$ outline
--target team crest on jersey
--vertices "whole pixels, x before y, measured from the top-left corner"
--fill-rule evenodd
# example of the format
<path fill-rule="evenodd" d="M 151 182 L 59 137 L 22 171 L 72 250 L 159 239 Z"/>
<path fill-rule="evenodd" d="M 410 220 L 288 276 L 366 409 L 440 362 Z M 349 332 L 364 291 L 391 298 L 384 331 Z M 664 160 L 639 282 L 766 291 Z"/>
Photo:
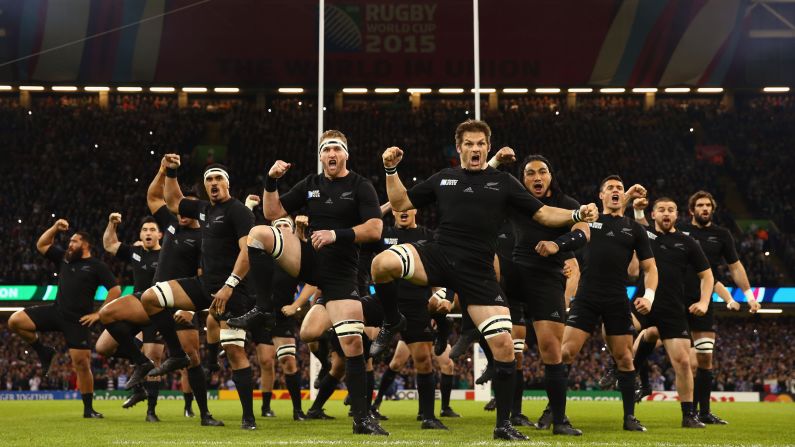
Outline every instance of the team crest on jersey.
<path fill-rule="evenodd" d="M 346 191 L 348 192 L 343 192 L 340 197 L 340 199 L 345 200 L 354 200 L 352 196 L 353 192 L 351 191 Z"/>
<path fill-rule="evenodd" d="M 203 213 L 199 213 L 199 218 L 202 222 L 203 221 L 207 218 L 205 218 L 205 214 Z"/>
<path fill-rule="evenodd" d="M 170 225 L 167 230 L 167 231 L 173 235 L 174 233 L 175 235 L 175 227 L 172 225 Z"/>
<path fill-rule="evenodd" d="M 657 236 L 657 235 L 651 232 L 647 231 L 647 233 L 648 237 L 652 240 L 656 240 Z"/>
<path fill-rule="evenodd" d="M 384 244 L 387 245 L 395 245 L 399 243 L 398 240 L 398 238 L 384 238 Z"/>
<path fill-rule="evenodd" d="M 484 187 L 486 189 L 494 190 L 495 191 L 499 191 L 500 189 L 498 188 L 499 184 L 499 182 L 487 182 Z"/>
<path fill-rule="evenodd" d="M 320 196 L 320 191 L 318 190 L 312 190 L 307 192 L 307 198 L 311 199 L 312 198 L 319 198 Z"/>
<path fill-rule="evenodd" d="M 135 253 L 133 253 L 132 257 L 135 261 L 140 262 L 141 260 L 141 256 L 139 254 Z"/>
<path fill-rule="evenodd" d="M 440 183 L 440 186 L 453 186 L 457 185 L 458 181 L 457 179 L 442 179 Z"/>
<path fill-rule="evenodd" d="M 602 229 L 603 225 L 603 223 L 597 222 L 588 223 L 589 227 L 596 229 Z"/>

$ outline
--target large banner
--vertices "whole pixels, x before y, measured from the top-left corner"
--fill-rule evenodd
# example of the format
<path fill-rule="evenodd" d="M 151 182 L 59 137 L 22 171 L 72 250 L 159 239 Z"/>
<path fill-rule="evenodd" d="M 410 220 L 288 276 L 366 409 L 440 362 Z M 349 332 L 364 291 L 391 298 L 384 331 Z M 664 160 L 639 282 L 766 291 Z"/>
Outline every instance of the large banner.
<path fill-rule="evenodd" d="M 55 300 L 58 289 L 57 285 L 38 286 L 32 285 L 6 285 L 0 287 L 0 302 L 51 301 Z M 795 287 L 753 287 L 752 291 L 760 302 L 777 304 L 795 303 Z M 746 302 L 746 297 L 739 288 L 727 287 L 729 291 L 737 302 Z M 95 295 L 95 301 L 104 301 L 108 291 L 103 287 L 99 287 Z M 122 286 L 122 296 L 132 294 L 133 286 Z M 636 286 L 627 287 L 627 298 L 632 298 L 636 291 Z M 713 293 L 712 302 L 723 302 L 717 295 Z"/>
<path fill-rule="evenodd" d="M 729 392 L 713 391 L 711 394 L 711 401 L 716 402 L 760 402 L 760 393 L 756 392 Z M 655 391 L 644 399 L 646 401 L 678 401 L 679 399 L 676 391 Z"/>
<path fill-rule="evenodd" d="M 0 0 L 0 24 L 6 33 L 0 43 L 0 78 L 5 82 L 40 82 L 213 84 L 313 87 L 317 81 L 318 7 L 317 0 L 113 0 Z M 491 0 L 480 3 L 481 71 L 483 86 L 568 86 L 577 85 L 660 86 L 675 85 L 745 85 L 749 76 L 755 83 L 795 78 L 793 71 L 775 67 L 784 51 L 768 40 L 748 41 L 749 8 L 743 0 L 648 1 L 626 0 Z M 471 86 L 473 82 L 472 0 L 326 0 L 326 82 L 331 86 Z"/>
<path fill-rule="evenodd" d="M 0 391 L 0 400 L 81 400 L 81 395 L 79 391 L 45 391 Z M 121 390 L 95 390 L 94 397 L 95 400 L 126 400 L 129 396 L 130 392 Z M 183 400 L 183 395 L 182 391 L 161 390 L 158 399 L 161 400 Z M 208 400 L 217 400 L 219 395 L 218 390 L 210 390 L 208 393 Z"/>

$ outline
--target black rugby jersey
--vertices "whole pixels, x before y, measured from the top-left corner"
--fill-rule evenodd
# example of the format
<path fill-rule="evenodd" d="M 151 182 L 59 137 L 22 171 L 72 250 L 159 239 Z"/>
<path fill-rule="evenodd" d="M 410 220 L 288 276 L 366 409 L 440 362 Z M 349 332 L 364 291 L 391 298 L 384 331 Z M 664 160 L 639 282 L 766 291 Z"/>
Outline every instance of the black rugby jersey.
<path fill-rule="evenodd" d="M 695 240 L 679 231 L 664 233 L 654 230 L 648 230 L 647 234 L 649 238 L 658 271 L 658 284 L 653 305 L 653 310 L 663 309 L 667 311 L 682 312 L 686 309 L 683 305 L 685 293 L 685 281 L 687 277 L 688 271 L 700 272 L 709 269 L 709 264 L 705 255 Z M 642 296 L 640 285 L 638 296 Z"/>
<path fill-rule="evenodd" d="M 349 171 L 349 174 L 341 178 L 329 179 L 322 174 L 313 174 L 306 177 L 280 198 L 283 207 L 288 214 L 293 214 L 301 208 L 306 206 L 306 213 L 309 218 L 309 237 L 312 231 L 319 230 L 331 230 L 349 228 L 359 225 L 373 218 L 381 218 L 381 211 L 376 192 L 371 182 L 353 171 Z"/>
<path fill-rule="evenodd" d="M 282 206 L 289 214 L 293 214 L 304 207 L 304 212 L 309 218 L 309 226 L 306 236 L 310 241 L 312 232 L 318 230 L 335 230 L 355 227 L 373 218 L 381 219 L 381 210 L 377 195 L 371 181 L 350 170 L 345 177 L 330 179 L 323 174 L 313 174 L 306 177 L 280 198 Z M 334 257 L 340 268 L 360 270 L 359 261 L 360 246 L 354 242 L 337 241 L 320 249 L 326 254 Z"/>
<path fill-rule="evenodd" d="M 606 214 L 601 214 L 596 222 L 589 223 L 591 236 L 589 242 L 583 250 L 583 263 L 577 295 L 578 298 L 585 296 L 598 300 L 602 299 L 611 300 L 621 297 L 626 298 L 626 285 L 628 280 L 627 269 L 632 258 L 633 252 L 637 252 L 638 259 L 642 261 L 653 257 L 646 230 L 638 223 L 625 216 L 614 216 Z"/>
<path fill-rule="evenodd" d="M 168 210 L 168 206 L 164 205 L 153 214 L 163 235 L 160 254 L 154 280 L 156 282 L 196 276 L 201 261 L 201 246 L 202 242 L 201 229 L 180 226 L 177 217 Z"/>
<path fill-rule="evenodd" d="M 58 290 L 56 296 L 56 304 L 65 316 L 75 321 L 85 315 L 94 312 L 94 298 L 98 287 L 103 286 L 109 290 L 117 285 L 116 279 L 107 265 L 93 257 L 68 262 L 64 257 L 66 251 L 54 245 L 48 249 L 44 256 L 59 265 L 58 282 Z"/>
<path fill-rule="evenodd" d="M 421 226 L 414 228 L 399 228 L 396 226 L 388 226 L 383 229 L 380 243 L 379 252 L 386 250 L 392 245 L 408 243 L 423 243 L 432 241 L 434 238 L 434 233 L 425 227 Z M 421 302 L 427 302 L 431 295 L 431 287 L 427 286 L 419 286 L 403 279 L 397 280 L 398 288 L 398 296 L 400 301 Z"/>
<path fill-rule="evenodd" d="M 723 227 L 713 224 L 706 227 L 700 227 L 693 225 L 690 221 L 679 225 L 679 231 L 694 238 L 700 245 L 709 262 L 715 280 L 719 282 L 719 266 L 725 262 L 727 264 L 733 264 L 739 260 L 736 249 L 734 240 L 729 230 Z M 693 270 L 687 276 L 685 287 L 685 302 L 693 302 L 699 300 L 700 290 L 700 281 Z"/>
<path fill-rule="evenodd" d="M 253 213 L 246 206 L 234 197 L 228 200 L 214 205 L 207 201 L 186 199 L 181 200 L 179 206 L 179 214 L 186 217 L 198 219 L 200 223 L 202 235 L 202 252 L 201 263 L 205 283 L 211 290 L 219 290 L 232 272 L 240 250 L 238 242 L 241 237 L 247 236 L 253 226 L 254 220 Z M 246 281 L 244 277 L 239 290 L 246 290 Z"/>
<path fill-rule="evenodd" d="M 538 254 L 535 248 L 540 241 L 553 241 L 562 235 L 570 232 L 570 227 L 547 227 L 531 219 L 512 213 L 510 217 L 516 236 L 516 243 L 512 252 L 513 260 L 518 264 L 540 270 L 561 273 L 565 260 L 574 258 L 574 252 L 558 252 L 555 256 L 544 257 Z M 539 199 L 544 205 L 566 209 L 579 209 L 580 204 L 568 195 L 562 193 L 556 194 L 554 193 L 550 196 Z"/>
<path fill-rule="evenodd" d="M 514 228 L 510 221 L 506 220 L 501 226 L 498 232 L 496 254 L 498 257 L 501 266 L 506 266 L 513 263 L 513 259 L 512 254 L 516 245 L 516 240 L 514 232 Z"/>
<path fill-rule="evenodd" d="M 115 255 L 116 258 L 125 262 L 131 263 L 133 270 L 134 284 L 133 288 L 134 292 L 143 292 L 152 285 L 159 262 L 161 250 L 147 250 L 141 246 L 131 246 L 121 242 Z"/>
<path fill-rule="evenodd" d="M 408 197 L 415 208 L 421 208 L 437 202 L 439 213 L 439 225 L 436 232 L 437 241 L 441 246 L 458 249 L 462 253 L 487 260 L 491 262 L 496 251 L 498 232 L 511 208 L 521 215 L 531 218 L 544 205 L 530 194 L 518 180 L 510 174 L 490 167 L 479 171 L 469 171 L 459 167 L 443 169 L 408 191 Z"/>

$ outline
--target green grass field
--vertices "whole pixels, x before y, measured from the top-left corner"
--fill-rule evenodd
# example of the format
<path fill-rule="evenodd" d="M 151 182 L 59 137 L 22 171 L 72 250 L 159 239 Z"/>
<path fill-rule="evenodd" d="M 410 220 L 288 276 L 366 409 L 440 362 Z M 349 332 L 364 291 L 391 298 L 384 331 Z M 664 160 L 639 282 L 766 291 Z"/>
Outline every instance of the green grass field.
<path fill-rule="evenodd" d="M 1 401 L 0 418 L 3 424 L 0 445 L 53 446 L 143 445 L 284 445 L 318 446 L 335 445 L 386 445 L 469 446 L 492 445 L 491 433 L 495 414 L 483 411 L 480 402 L 453 401 L 453 408 L 464 416 L 460 419 L 444 419 L 451 431 L 422 431 L 415 419 L 417 408 L 416 401 L 384 402 L 382 412 L 391 418 L 382 425 L 392 433 L 388 438 L 353 436 L 346 408 L 338 401 L 331 401 L 325 409 L 338 420 L 293 422 L 288 401 L 274 401 L 273 408 L 278 417 L 274 419 L 258 418 L 259 429 L 250 433 L 239 430 L 240 410 L 236 401 L 210 401 L 211 411 L 228 425 L 220 428 L 200 427 L 197 419 L 186 419 L 181 415 L 182 401 L 161 401 L 158 406 L 161 424 L 144 423 L 145 403 L 127 411 L 120 409 L 120 401 L 97 401 L 95 407 L 106 416 L 104 420 L 83 420 L 80 401 Z M 679 429 L 679 407 L 677 403 L 646 402 L 637 407 L 636 415 L 650 430 L 646 433 L 628 433 L 621 430 L 621 402 L 570 402 L 567 412 L 574 425 L 585 432 L 581 438 L 565 438 L 551 435 L 551 431 L 521 430 L 530 436 L 532 445 L 639 446 L 772 446 L 795 445 L 795 405 L 780 403 L 737 403 L 713 404 L 713 411 L 731 422 L 729 426 L 708 426 L 705 430 Z M 531 401 L 524 404 L 525 413 L 533 419 L 543 410 L 543 402 Z"/>

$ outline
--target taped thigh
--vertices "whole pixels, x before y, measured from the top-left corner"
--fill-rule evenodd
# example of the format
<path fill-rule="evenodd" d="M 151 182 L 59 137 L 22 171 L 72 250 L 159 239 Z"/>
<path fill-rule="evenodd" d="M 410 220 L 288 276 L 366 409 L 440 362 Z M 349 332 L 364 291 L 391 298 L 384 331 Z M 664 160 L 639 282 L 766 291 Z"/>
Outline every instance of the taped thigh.
<path fill-rule="evenodd" d="M 272 258 L 276 260 L 280 258 L 284 251 L 284 237 L 281 232 L 277 228 L 270 226 L 266 226 L 273 234 L 273 248 L 269 253 Z M 247 246 L 268 252 L 262 242 L 256 238 L 249 236 Z"/>
<path fill-rule="evenodd" d="M 242 329 L 222 328 L 220 331 L 220 343 L 222 346 L 227 345 L 234 345 L 244 347 L 246 338 L 246 331 Z"/>
<path fill-rule="evenodd" d="M 502 333 L 508 333 L 510 336 L 513 324 L 509 316 L 505 315 L 496 315 L 488 318 L 479 325 L 478 324 L 478 329 L 486 340 L 499 335 Z"/>
<path fill-rule="evenodd" d="M 171 287 L 167 281 L 158 282 L 151 288 L 155 293 L 157 297 L 161 307 L 166 308 L 172 308 L 175 306 L 174 301 L 174 296 L 173 291 Z"/>
<path fill-rule="evenodd" d="M 403 245 L 393 245 L 386 251 L 393 253 L 399 259 L 401 266 L 401 278 L 406 279 L 412 278 L 415 270 L 415 262 L 411 251 Z"/>

